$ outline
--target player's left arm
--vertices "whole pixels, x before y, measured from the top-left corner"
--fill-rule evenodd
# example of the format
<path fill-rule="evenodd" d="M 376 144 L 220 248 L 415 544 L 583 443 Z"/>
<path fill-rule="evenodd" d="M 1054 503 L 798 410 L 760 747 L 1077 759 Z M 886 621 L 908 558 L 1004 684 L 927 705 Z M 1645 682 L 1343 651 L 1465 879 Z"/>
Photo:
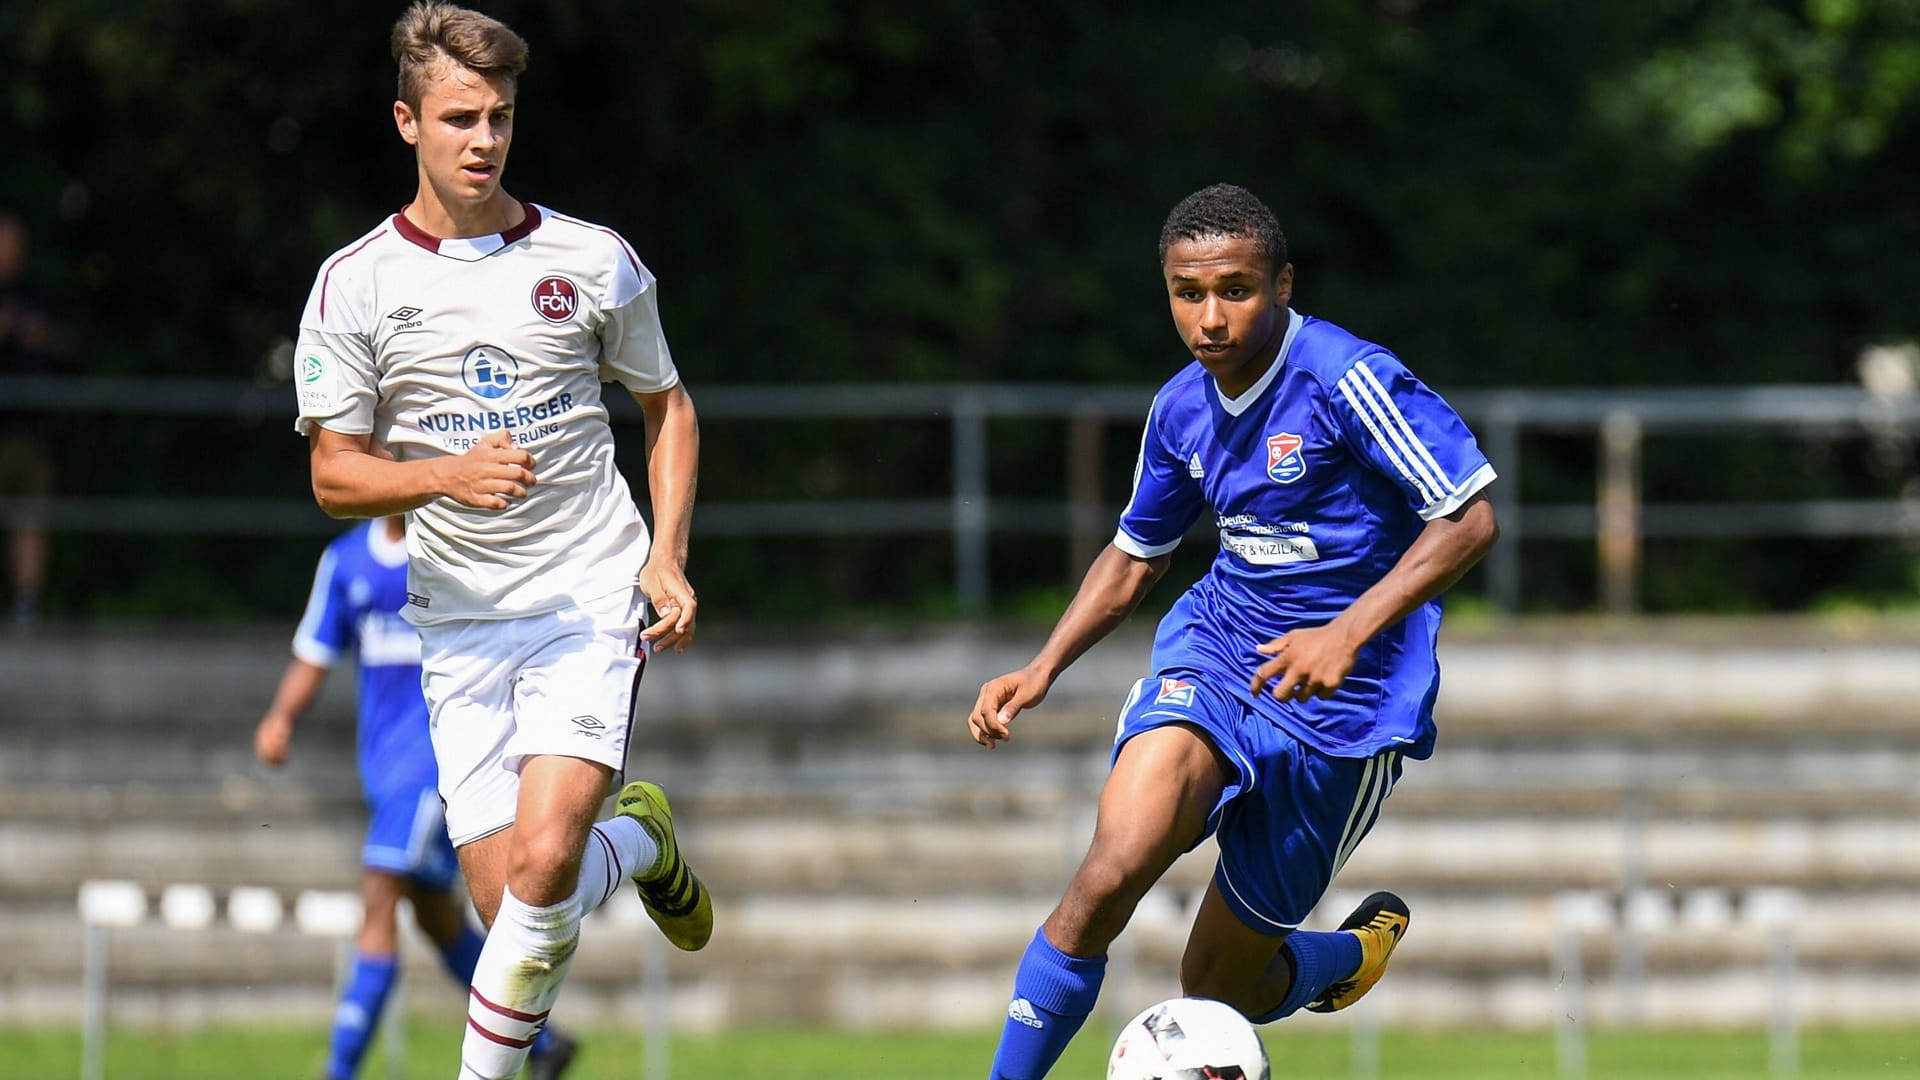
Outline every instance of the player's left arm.
<path fill-rule="evenodd" d="M 1452 586 L 1491 549 L 1499 534 L 1495 511 L 1483 490 L 1450 513 L 1430 521 L 1392 569 L 1334 620 L 1323 626 L 1294 630 L 1258 648 L 1271 658 L 1256 668 L 1248 687 L 1255 696 L 1271 683 L 1271 693 L 1280 700 L 1331 696 L 1353 667 L 1360 649 L 1372 638 Z"/>
<path fill-rule="evenodd" d="M 1483 492 L 1496 474 L 1458 413 L 1395 357 L 1383 351 L 1360 356 L 1327 390 L 1325 415 L 1339 431 L 1356 464 L 1391 482 L 1426 525 L 1388 573 L 1327 625 L 1292 631 L 1258 648 L 1270 658 L 1254 671 L 1248 686 L 1255 696 L 1269 686 L 1278 699 L 1332 696 L 1352 669 L 1360 649 L 1372 638 L 1451 586 L 1489 550 L 1499 535 L 1493 508 Z"/>
<path fill-rule="evenodd" d="M 637 583 L 659 618 L 640 635 L 657 651 L 668 647 L 681 652 L 694 636 L 698 601 L 687 578 L 688 538 L 697 483 L 699 436 L 696 411 L 675 367 L 659 315 L 657 280 L 622 239 L 617 251 L 610 251 L 611 265 L 599 327 L 601 380 L 623 384 L 642 410 L 645 419 L 648 483 L 653 515 L 652 541 L 647 561 L 640 571 Z"/>
<path fill-rule="evenodd" d="M 698 601 L 686 575 L 689 534 L 697 482 L 699 439 L 698 423 L 693 401 L 679 383 L 652 393 L 631 392 L 645 416 L 649 490 L 653 513 L 652 543 L 647 562 L 639 574 L 639 585 L 660 618 L 641 634 L 656 650 L 670 648 L 681 652 L 694 636 Z"/>

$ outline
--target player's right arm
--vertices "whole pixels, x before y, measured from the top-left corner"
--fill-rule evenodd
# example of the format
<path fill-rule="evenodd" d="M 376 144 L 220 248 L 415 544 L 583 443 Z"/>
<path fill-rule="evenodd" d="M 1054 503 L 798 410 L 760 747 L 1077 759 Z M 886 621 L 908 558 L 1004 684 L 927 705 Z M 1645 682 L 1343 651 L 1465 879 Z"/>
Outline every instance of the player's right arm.
<path fill-rule="evenodd" d="M 1024 709 L 1042 702 L 1061 672 L 1126 619 L 1169 566 L 1173 551 L 1204 506 L 1204 495 L 1181 458 L 1169 445 L 1161 429 L 1163 403 L 1157 398 L 1147 418 L 1131 496 L 1112 543 L 1099 554 L 1042 649 L 1027 666 L 983 684 L 968 724 L 974 741 L 990 749 L 1010 737 L 1010 723 Z"/>
<path fill-rule="evenodd" d="M 290 662 L 281 679 L 273 701 L 257 726 L 254 738 L 256 756 L 265 764 L 276 767 L 286 763 L 295 724 L 317 696 L 326 676 L 328 668 L 296 657 Z"/>
<path fill-rule="evenodd" d="M 1024 667 L 989 681 L 981 689 L 968 724 L 975 742 L 990 749 L 1011 738 L 1010 723 L 1023 709 L 1042 703 L 1057 677 L 1072 663 L 1124 621 L 1165 572 L 1171 561 L 1170 553 L 1143 559 L 1109 544 L 1093 562 L 1074 597 L 1037 655 Z"/>
<path fill-rule="evenodd" d="M 362 518 L 404 513 L 445 496 L 479 509 L 504 510 L 511 500 L 523 498 L 534 481 L 531 455 L 512 444 L 509 432 L 492 432 L 464 455 L 396 461 L 373 438 L 383 388 L 371 328 L 378 320 L 371 255 L 364 253 L 384 230 L 334 256 L 321 270 L 301 319 L 296 351 L 295 386 L 299 408 L 296 429 L 310 437 L 310 478 L 316 502 L 333 518 Z"/>
<path fill-rule="evenodd" d="M 264 764 L 278 767 L 286 762 L 295 725 L 316 698 L 331 664 L 358 641 L 352 603 L 338 575 L 338 540 L 320 558 L 302 617 L 292 642 L 293 657 L 282 676 L 272 702 L 256 727 L 254 742 L 255 753 Z"/>
<path fill-rule="evenodd" d="M 375 447 L 369 434 L 348 434 L 316 426 L 310 433 L 310 467 L 313 493 L 322 510 L 336 518 L 369 518 L 404 513 L 444 496 L 478 509 L 500 510 L 524 496 L 535 481 L 530 453 L 514 445 L 509 432 L 492 432 L 463 455 L 396 462 Z"/>

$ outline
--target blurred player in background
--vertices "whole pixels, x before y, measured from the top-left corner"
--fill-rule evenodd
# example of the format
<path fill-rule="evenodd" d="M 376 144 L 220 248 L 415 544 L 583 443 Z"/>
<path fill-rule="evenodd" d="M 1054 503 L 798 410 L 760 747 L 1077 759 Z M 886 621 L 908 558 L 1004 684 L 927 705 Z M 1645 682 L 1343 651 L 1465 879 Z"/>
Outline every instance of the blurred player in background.
<path fill-rule="evenodd" d="M 37 619 L 44 590 L 48 552 L 45 513 L 53 482 L 52 420 L 44 415 L 8 413 L 0 402 L 0 498 L 16 501 L 8 533 L 8 565 L 12 596 L 12 615 L 15 626 L 28 626 Z M 61 334 L 46 303 L 25 282 L 28 234 L 20 218 L 0 210 L 0 374 L 15 376 L 43 376 L 53 374 Z"/>
<path fill-rule="evenodd" d="M 660 328 L 654 278 L 617 233 L 511 197 L 500 184 L 514 130 L 517 77 L 526 65 L 526 43 L 503 24 L 471 10 L 424 1 L 409 8 L 392 30 L 400 83 L 393 121 L 417 157 L 415 200 L 328 259 L 319 272 L 300 326 L 296 381 L 316 500 L 335 517 L 410 513 L 407 619 L 420 629 L 425 689 L 449 831 L 488 934 L 472 982 L 460 1077 L 497 1080 L 515 1076 L 554 1004 L 578 943 L 581 919 L 631 878 L 653 920 L 678 948 L 700 949 L 712 935 L 711 899 L 680 856 L 669 806 L 658 786 L 637 781 L 620 790 L 614 817 L 596 824 L 598 808 L 620 773 L 648 649 L 684 648 L 695 632 L 696 599 L 684 572 L 698 452 L 697 420 Z M 600 384 L 617 380 L 638 402 L 646 424 L 647 476 L 658 540 L 654 542 L 617 467 Z"/>
<path fill-rule="evenodd" d="M 1439 596 L 1487 552 L 1498 532 L 1484 489 L 1495 473 L 1459 416 L 1386 350 L 1289 308 L 1294 272 L 1273 213 L 1247 190 L 1219 184 L 1191 195 L 1172 210 L 1159 245 L 1173 319 L 1194 360 L 1158 391 L 1147 419 L 1132 494 L 1112 544 L 1098 557 L 1041 651 L 1028 666 L 985 683 L 969 721 L 974 740 L 989 748 L 1009 738 L 1018 713 L 1043 701 L 1060 672 L 1122 622 L 1168 567 L 1172 551 L 1204 511 L 1215 515 L 1221 545 L 1212 567 L 1161 620 L 1147 677 L 1126 698 L 1090 851 L 1023 958 L 991 1075 L 998 1080 L 1033 1080 L 1046 1074 L 1095 1005 L 1109 949 L 1141 898 L 1177 857 L 1217 831 L 1220 855 L 1180 966 L 1184 993 L 1226 1001 L 1260 1024 L 1306 1009 L 1328 1012 L 1348 1007 L 1374 986 L 1410 921 L 1407 906 L 1392 893 L 1374 893 L 1334 933 L 1297 930 L 1375 819 L 1406 758 L 1423 759 L 1432 752 Z"/>
<path fill-rule="evenodd" d="M 277 767 L 287 762 L 295 725 L 316 698 L 330 668 L 343 653 L 356 653 L 358 716 L 356 747 L 361 787 L 371 818 L 362 858 L 361 892 L 365 910 L 354 963 L 334 1019 L 326 1080 L 355 1078 L 398 973 L 397 908 L 402 897 L 410 900 L 416 923 L 437 948 L 449 972 L 464 986 L 469 984 L 484 941 L 465 919 L 465 905 L 452 891 L 457 864 L 446 830 L 422 694 L 419 635 L 398 613 L 406 600 L 405 520 L 394 515 L 362 524 L 334 540 L 323 554 L 293 646 L 294 657 L 255 733 L 255 751 L 262 762 Z M 556 1080 L 576 1053 L 573 1041 L 548 1028 L 532 1048 L 532 1080 Z"/>

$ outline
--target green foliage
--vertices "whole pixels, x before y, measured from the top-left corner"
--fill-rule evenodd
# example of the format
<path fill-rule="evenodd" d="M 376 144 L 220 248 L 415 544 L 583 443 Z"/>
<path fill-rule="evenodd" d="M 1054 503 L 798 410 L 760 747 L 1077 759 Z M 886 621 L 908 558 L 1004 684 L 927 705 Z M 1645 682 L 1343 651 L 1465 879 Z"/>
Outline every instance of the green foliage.
<path fill-rule="evenodd" d="M 1222 178 L 1247 184 L 1273 203 L 1295 246 L 1297 305 L 1390 346 L 1437 386 L 1848 381 L 1862 344 L 1920 336 L 1920 204 L 1908 193 L 1920 165 L 1920 6 L 1908 0 L 1677 0 L 1637 5 L 1324 1 L 1202 9 L 1093 3 L 698 0 L 679 5 L 507 0 L 486 4 L 533 43 L 508 189 L 622 229 L 661 277 L 666 325 L 689 384 L 975 379 L 1156 383 L 1180 365 L 1151 252 L 1164 212 L 1184 193 Z M 384 36 L 401 3 L 288 5 L 252 0 L 18 0 L 0 8 L 0 129 L 8 134 L 0 203 L 20 207 L 35 231 L 32 274 L 64 299 L 82 372 L 268 377 L 322 260 L 412 194 L 412 159 L 389 127 L 393 79 Z M 62 448 L 64 491 L 192 492 L 205 483 L 256 498 L 304 493 L 304 449 L 277 421 L 211 444 L 180 424 L 156 447 L 133 425 L 78 418 Z M 770 461 L 812 469 L 813 484 L 896 493 L 945 475 L 915 425 L 826 426 L 771 457 L 747 424 L 710 427 L 702 497 L 731 501 L 778 482 Z M 894 562 L 899 545 L 838 545 L 839 576 L 900 582 L 907 597 L 943 584 L 931 562 Z M 748 614 L 767 596 L 747 559 L 701 584 L 704 595 Z M 255 554 L 286 588 L 241 600 L 257 610 L 296 602 L 311 550 Z M 1055 472 L 1046 438 L 996 451 L 996 471 L 1041 478 Z M 69 612 L 95 606 L 63 577 L 54 600 Z M 1542 490 L 1548 500 L 1578 499 L 1584 476 Z M 62 538 L 91 564 L 95 538 Z"/>

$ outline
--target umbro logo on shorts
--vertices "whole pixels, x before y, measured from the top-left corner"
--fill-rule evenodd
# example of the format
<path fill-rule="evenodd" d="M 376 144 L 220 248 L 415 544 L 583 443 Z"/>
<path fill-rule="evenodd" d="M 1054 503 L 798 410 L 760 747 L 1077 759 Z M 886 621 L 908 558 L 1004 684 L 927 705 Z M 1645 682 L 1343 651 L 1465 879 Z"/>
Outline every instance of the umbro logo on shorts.
<path fill-rule="evenodd" d="M 586 736 L 598 739 L 606 726 L 602 721 L 592 715 L 580 715 L 571 718 L 571 722 L 579 727 Z"/>

